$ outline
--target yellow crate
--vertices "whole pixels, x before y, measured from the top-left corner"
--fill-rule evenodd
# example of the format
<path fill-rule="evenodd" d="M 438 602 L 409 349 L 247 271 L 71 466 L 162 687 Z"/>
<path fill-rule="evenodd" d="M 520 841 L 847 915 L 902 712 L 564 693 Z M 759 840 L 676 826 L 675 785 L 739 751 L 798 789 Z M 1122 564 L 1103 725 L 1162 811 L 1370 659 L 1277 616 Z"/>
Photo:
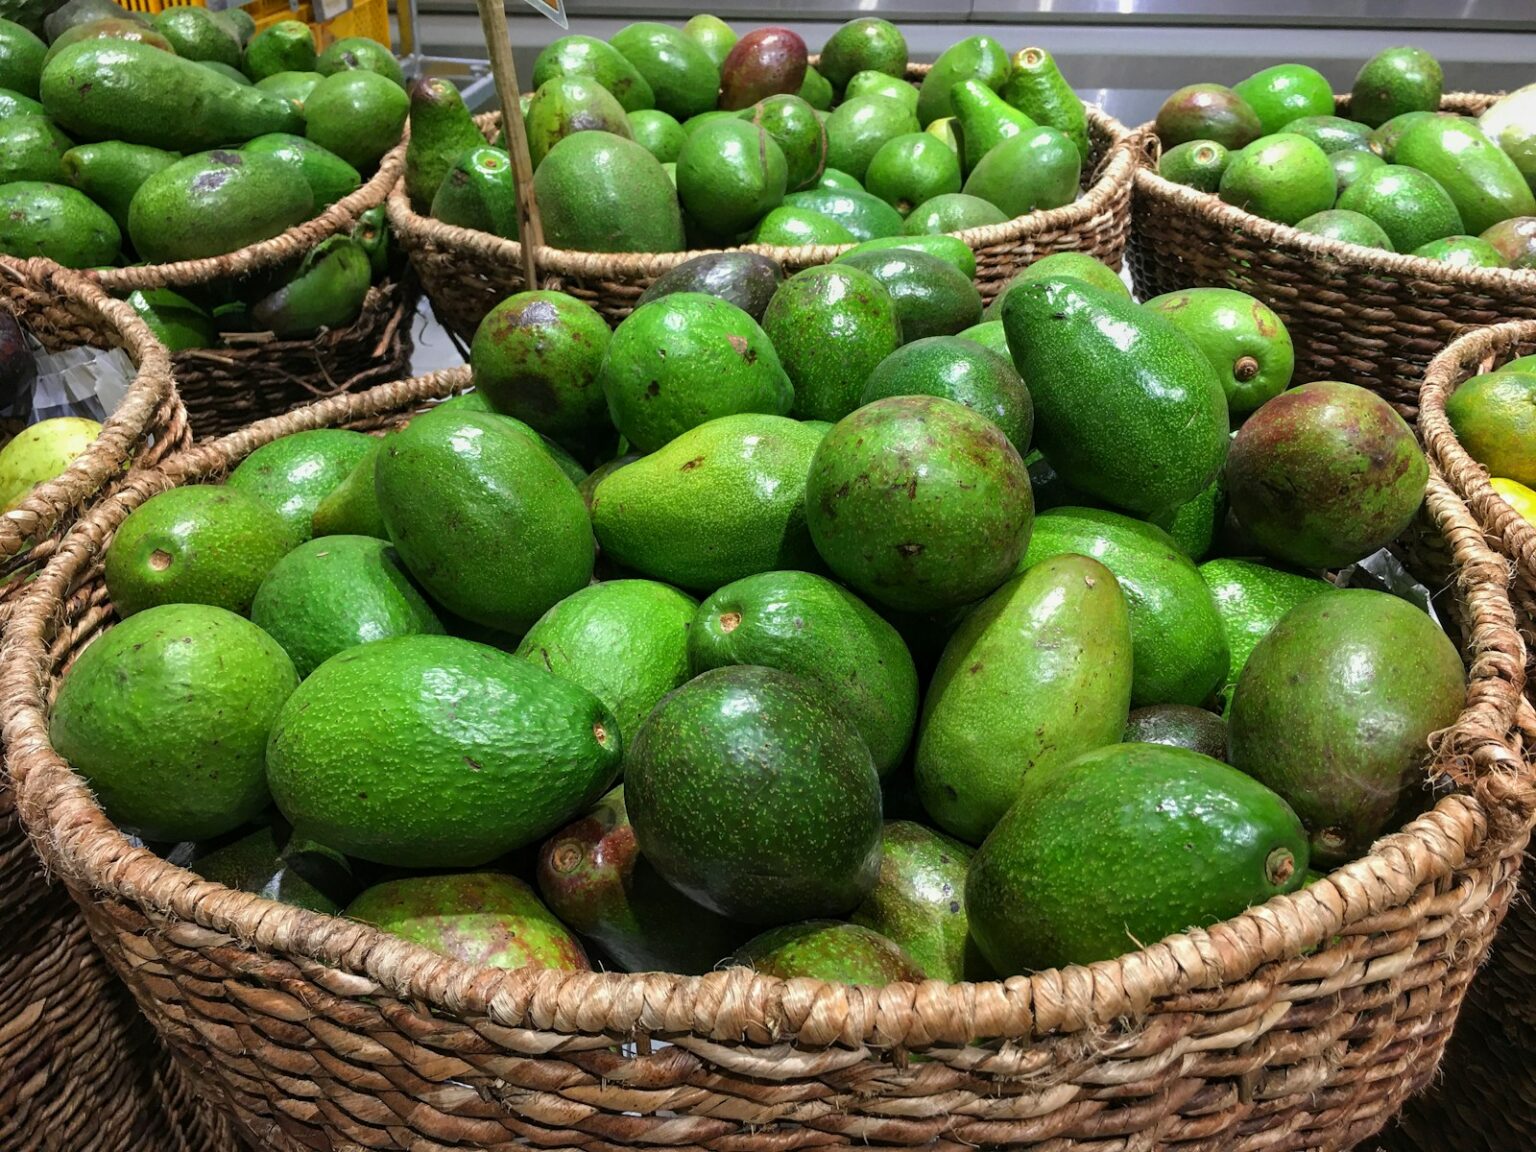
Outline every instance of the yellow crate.
<path fill-rule="evenodd" d="M 311 5 L 307 0 L 290 7 L 288 0 L 255 0 L 245 6 L 255 21 L 257 32 L 283 20 L 296 20 L 309 24 L 315 39 L 317 50 L 322 50 L 334 40 L 350 37 L 366 37 L 391 48 L 388 0 L 355 0 L 353 8 L 328 22 L 315 22 Z M 120 6 L 132 11 L 153 15 L 174 7 L 187 6 L 205 7 L 203 0 L 116 0 Z"/>

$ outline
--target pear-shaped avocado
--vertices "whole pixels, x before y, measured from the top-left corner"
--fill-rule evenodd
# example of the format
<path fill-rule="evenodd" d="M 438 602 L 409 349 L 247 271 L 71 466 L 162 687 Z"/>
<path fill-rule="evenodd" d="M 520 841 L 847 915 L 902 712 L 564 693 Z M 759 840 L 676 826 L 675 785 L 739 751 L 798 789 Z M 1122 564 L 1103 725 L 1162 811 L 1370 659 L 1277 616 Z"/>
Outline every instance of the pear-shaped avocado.
<path fill-rule="evenodd" d="M 1333 115 L 1303 117 L 1292 121 L 1286 127 L 1286 133 L 1303 136 L 1317 144 L 1328 155 L 1343 151 L 1363 151 L 1369 149 L 1372 129 L 1367 125 Z"/>
<path fill-rule="evenodd" d="M 589 811 L 546 841 L 539 853 L 538 884 L 541 895 L 559 919 L 602 950 L 622 970 L 630 972 L 658 971 L 697 975 L 711 971 L 735 949 L 749 930 L 697 905 L 664 881 L 639 851 L 620 786 L 605 796 Z"/>
<path fill-rule="evenodd" d="M 785 156 L 787 169 L 786 189 L 791 192 L 816 187 L 826 166 L 827 146 L 826 129 L 809 104 L 795 95 L 774 95 L 741 112 L 740 116 L 761 128 L 779 145 Z"/>
<path fill-rule="evenodd" d="M 794 387 L 794 415 L 807 419 L 839 420 L 859 406 L 867 375 L 902 343 L 901 327 L 894 301 L 884 286 L 869 273 L 840 263 L 802 270 L 777 290 L 763 317 L 763 324 Z"/>
<path fill-rule="evenodd" d="M 0 186 L 0 254 L 24 259 L 41 256 L 69 268 L 89 268 L 112 264 L 118 259 L 122 238 L 119 228 L 111 216 L 75 188 L 47 182 L 19 181 Z"/>
<path fill-rule="evenodd" d="M 1169 320 L 1126 299 L 1068 278 L 1020 283 L 1005 296 L 1001 313 L 1011 351 L 1035 404 L 1037 445 L 1070 484 L 1125 509 L 1145 515 L 1166 511 L 1195 497 L 1211 483 L 1226 457 L 1230 429 L 1225 394 L 1206 357 Z M 1085 392 L 1080 381 L 1095 378 L 1096 388 Z"/>
<path fill-rule="evenodd" d="M 766 571 L 819 567 L 806 525 L 804 493 L 811 460 L 823 437 L 820 431 L 784 417 L 748 413 L 711 420 L 682 434 L 664 447 L 608 475 L 596 487 L 592 500 L 592 522 L 605 556 L 634 571 L 705 595 L 732 581 Z"/>
<path fill-rule="evenodd" d="M 345 429 L 324 428 L 301 431 L 259 447 L 242 461 L 230 475 L 225 487 L 246 493 L 276 512 L 290 527 L 297 543 L 309 538 L 314 508 L 373 449 L 373 438 Z"/>
<path fill-rule="evenodd" d="M 980 843 L 1012 804 L 1025 777 L 1034 770 L 1121 739 L 1129 710 L 1132 681 L 1132 632 L 1127 600 L 1116 580 L 1101 563 L 1082 555 L 1063 555 L 1041 561 L 997 590 L 963 621 L 945 649 L 925 699 L 915 763 L 917 788 L 925 808 L 940 827 L 970 843 Z"/>
<path fill-rule="evenodd" d="M 314 537 L 335 535 L 370 536 L 384 540 L 388 540 L 388 532 L 379 508 L 375 483 L 376 463 L 383 444 L 383 439 L 371 438 L 372 442 L 368 450 L 339 483 L 323 496 L 315 507 L 311 519 L 311 532 Z"/>
<path fill-rule="evenodd" d="M 1090 153 L 1085 107 L 1061 73 L 1050 53 L 1042 48 L 1032 46 L 1019 50 L 1012 59 L 1013 68 L 1000 93 L 1006 102 L 1023 112 L 1038 124 L 1056 129 L 1071 140 L 1078 152 L 1080 164 L 1087 165 Z"/>
<path fill-rule="evenodd" d="M 1306 65 L 1287 63 L 1263 69 L 1233 86 L 1233 91 L 1255 111 L 1265 134 L 1279 133 L 1292 121 L 1301 117 L 1330 115 L 1334 109 L 1333 93 L 1326 79 L 1316 70 Z"/>
<path fill-rule="evenodd" d="M 314 211 L 318 213 L 357 189 L 361 183 L 361 176 L 354 167 L 333 153 L 305 137 L 282 133 L 272 133 L 254 139 L 242 147 L 244 153 L 274 156 L 299 173 L 310 187 L 314 203 Z"/>
<path fill-rule="evenodd" d="M 820 187 L 786 195 L 784 205 L 815 212 L 839 223 L 860 241 L 901 235 L 903 228 L 901 214 L 882 200 L 864 191 Z"/>
<path fill-rule="evenodd" d="M 132 198 L 129 213 L 129 233 L 139 257 L 152 262 L 187 260 L 220 255 L 275 236 L 313 216 L 314 195 L 303 174 L 275 156 L 239 152 L 216 151 L 192 155 L 175 162 L 148 177 Z"/>
<path fill-rule="evenodd" d="M 1294 346 L 1283 321 L 1266 304 L 1244 293 L 1224 288 L 1195 288 L 1169 293 L 1147 300 L 1144 306 L 1168 318 L 1198 345 L 1219 377 L 1232 415 L 1246 415 L 1289 387 L 1294 367 Z"/>
<path fill-rule="evenodd" d="M 863 182 L 872 159 L 884 144 L 898 136 L 918 131 L 919 125 L 909 108 L 902 102 L 881 96 L 865 96 L 846 101 L 832 112 L 826 124 L 828 146 L 826 164 Z"/>
<path fill-rule="evenodd" d="M 848 22 L 836 29 L 826 42 L 820 55 L 819 72 L 837 92 L 841 92 L 855 74 L 868 70 L 880 72 L 896 77 L 905 76 L 908 60 L 908 45 L 901 31 L 887 20 L 871 17 L 861 17 Z"/>
<path fill-rule="evenodd" d="M 249 318 L 259 331 L 269 331 L 283 339 L 301 339 L 316 336 L 323 328 L 340 329 L 353 324 L 360 314 L 372 280 L 373 270 L 370 258 L 360 243 L 345 235 L 332 235 L 305 254 L 297 274 L 249 305 Z"/>
<path fill-rule="evenodd" d="M 787 183 L 787 163 L 781 148 L 764 128 L 738 119 L 728 118 L 706 125 L 687 140 L 678 158 L 677 188 L 680 201 L 692 220 L 713 232 L 731 234 L 747 231 L 783 199 Z"/>
<path fill-rule="evenodd" d="M 1195 140 L 1211 140 L 1232 151 L 1245 147 L 1264 134 L 1256 112 L 1232 89 L 1213 83 L 1198 83 L 1175 90 L 1161 105 L 1155 121 L 1157 134 L 1164 148 L 1168 149 Z"/>
<path fill-rule="evenodd" d="M 1387 48 L 1373 56 L 1358 72 L 1351 91 L 1350 112 L 1355 119 L 1376 128 L 1394 117 L 1413 111 L 1434 112 L 1439 108 L 1443 89 L 1443 74 L 1439 62 L 1425 50 L 1409 46 Z"/>
<path fill-rule="evenodd" d="M 1314 857 L 1326 864 L 1342 863 L 1365 851 L 1378 835 L 1391 830 L 1406 808 L 1421 807 L 1426 798 L 1424 770 L 1431 733 L 1453 724 L 1465 701 L 1465 670 L 1452 642 L 1422 610 L 1389 594 L 1360 589 L 1334 589 L 1320 593 L 1292 609 L 1254 649 L 1234 690 L 1230 714 L 1232 764 L 1282 794 L 1298 812 L 1310 833 Z"/>
<path fill-rule="evenodd" d="M 1409 426 L 1384 399 L 1365 389 L 1346 383 L 1323 381 L 1304 385 L 1277 396 L 1248 418 L 1233 441 L 1227 468 L 1228 493 L 1234 515 L 1268 553 L 1284 561 L 1308 568 L 1337 567 L 1356 562 L 1392 541 L 1407 528 L 1422 503 L 1428 476 L 1428 463 Z"/>
<path fill-rule="evenodd" d="M 866 926 L 829 920 L 812 920 L 771 929 L 745 943 L 732 958 L 733 963 L 747 966 L 764 975 L 785 979 L 805 978 L 876 987 L 895 982 L 918 982 L 927 974 L 897 943 Z"/>
<path fill-rule="evenodd" d="M 817 111 L 825 113 L 830 111 L 835 97 L 831 85 L 814 66 L 808 66 L 801 88 L 797 95 Z"/>
<path fill-rule="evenodd" d="M 599 375 L 614 424 L 640 452 L 655 452 L 684 432 L 717 417 L 745 412 L 786 415 L 793 404 L 793 387 L 764 331 L 749 315 L 722 299 L 695 293 L 673 293 L 637 309 L 616 328 Z"/>
<path fill-rule="evenodd" d="M 873 157 L 866 172 L 865 183 L 869 191 L 889 203 L 904 216 L 920 204 L 940 194 L 960 192 L 961 176 L 959 159 L 953 150 L 930 134 L 920 132 L 906 134 L 887 141 Z"/>
<path fill-rule="evenodd" d="M 510 157 L 503 149 L 481 143 L 460 154 L 439 184 L 431 204 L 431 217 L 444 223 L 511 239 L 518 238 L 520 227 L 515 181 Z"/>
<path fill-rule="evenodd" d="M 311 91 L 304 104 L 305 136 L 360 169 L 371 169 L 389 151 L 397 145 L 409 113 L 410 101 L 403 88 L 392 80 L 374 72 L 363 70 L 346 70 L 329 75 Z"/>
<path fill-rule="evenodd" d="M 254 86 L 261 91 L 270 93 L 288 101 L 302 113 L 304 104 L 308 97 L 324 78 L 320 73 L 309 71 L 282 71 L 256 81 Z"/>
<path fill-rule="evenodd" d="M 1010 358 L 957 336 L 939 336 L 911 341 L 884 359 L 868 377 L 860 400 L 861 406 L 889 396 L 926 394 L 940 396 L 962 404 L 994 421 L 1022 456 L 1028 449 L 1033 426 L 1033 409 L 1028 392 Z"/>
<path fill-rule="evenodd" d="M 740 37 L 729 24 L 712 14 L 699 13 L 689 19 L 683 26 L 683 34 L 698 44 L 718 67 L 722 65 Z"/>
<path fill-rule="evenodd" d="M 993 91 L 1002 88 L 1012 71 L 1012 64 L 1004 46 L 990 36 L 978 35 L 960 40 L 942 52 L 921 84 L 917 112 L 918 118 L 924 128 L 941 118 L 958 114 L 952 98 L 956 86 L 967 81 L 975 81 Z"/>
<path fill-rule="evenodd" d="M 1018 453 L 995 424 L 964 406 L 934 396 L 903 396 L 876 401 L 843 418 L 820 442 L 807 484 L 805 513 L 818 551 L 838 576 L 858 593 L 902 611 L 932 611 L 967 604 L 994 590 L 1011 574 L 1029 538 L 1034 509 L 1027 471 Z"/>
<path fill-rule="evenodd" d="M 1536 198 L 1517 165 L 1473 123 L 1456 117 L 1431 116 L 1409 127 L 1399 139 L 1395 155 L 1397 163 L 1419 169 L 1440 183 L 1458 209 L 1466 232 L 1476 234 L 1508 218 L 1536 214 Z"/>
<path fill-rule="evenodd" d="M 770 26 L 753 30 L 738 40 L 721 65 L 720 109 L 733 111 L 747 108 L 774 95 L 799 93 L 808 64 L 806 44 L 798 34 L 787 28 Z"/>
<path fill-rule="evenodd" d="M 1187 749 L 1139 743 L 1115 744 L 1028 773 L 1016 803 L 972 860 L 964 899 L 974 939 L 999 975 L 1108 960 L 1194 926 L 1210 925 L 1303 885 L 1309 857 L 1306 834 L 1297 815 L 1280 796 L 1240 771 Z M 1091 864 L 1085 866 L 1084 845 L 1092 845 Z"/>
<path fill-rule="evenodd" d="M 976 272 L 976 253 L 959 238 L 945 235 L 926 235 L 916 236 L 900 235 L 865 240 L 843 255 L 847 256 L 874 251 L 887 251 L 891 249 L 907 249 L 925 252 L 949 263 L 969 279 L 974 279 Z M 837 262 L 844 262 L 840 255 Z"/>
<path fill-rule="evenodd" d="M 535 90 L 557 76 L 586 76 L 595 80 L 612 94 L 627 112 L 655 108 L 655 98 L 649 83 L 619 51 L 604 41 L 584 35 L 569 35 L 557 39 L 543 49 L 535 61 L 532 82 Z"/>
<path fill-rule="evenodd" d="M 663 297 L 681 292 L 698 293 L 713 296 L 732 304 L 760 322 L 783 277 L 783 270 L 777 261 L 758 253 L 735 251 L 701 255 L 679 264 L 661 275 L 648 287 L 637 302 L 636 309 Z"/>
<path fill-rule="evenodd" d="M 994 90 L 978 80 L 971 79 L 957 84 L 952 93 L 952 101 L 963 144 L 962 161 L 966 173 L 973 171 L 984 157 L 1004 141 L 1039 127 L 1024 113 L 1007 104 Z"/>
<path fill-rule="evenodd" d="M 559 76 L 549 80 L 535 92 L 524 116 L 532 162 L 536 168 L 554 145 L 567 136 L 582 131 L 601 131 L 632 140 L 630 124 L 623 108 L 607 90 L 591 78 Z"/>
<path fill-rule="evenodd" d="M 633 251 L 668 252 L 683 249 L 684 237 L 676 189 L 656 158 L 636 142 L 601 132 L 580 132 L 562 140 L 552 148 L 535 174 L 534 186 L 546 240 L 552 246 L 585 251 Z"/>
<path fill-rule="evenodd" d="M 1070 204 L 1078 194 L 1081 168 L 1079 154 L 1069 138 L 1054 128 L 1039 127 L 1008 138 L 994 147 L 975 164 L 964 186 L 965 193 L 994 204 L 1011 218 L 1034 212 Z"/>
<path fill-rule="evenodd" d="M 626 26 L 611 37 L 610 43 L 633 67 L 651 88 L 655 107 L 672 115 L 680 121 L 715 108 L 720 85 L 720 68 L 699 44 L 672 26 L 651 22 L 641 22 Z"/>

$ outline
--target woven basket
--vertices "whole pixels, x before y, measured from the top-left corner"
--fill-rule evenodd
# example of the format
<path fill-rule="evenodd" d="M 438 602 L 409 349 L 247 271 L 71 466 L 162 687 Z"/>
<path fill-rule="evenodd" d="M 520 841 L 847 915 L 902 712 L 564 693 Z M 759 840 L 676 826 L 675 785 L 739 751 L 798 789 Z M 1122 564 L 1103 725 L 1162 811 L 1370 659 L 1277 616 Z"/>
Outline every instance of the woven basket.
<path fill-rule="evenodd" d="M 310 339 L 278 340 L 270 333 L 228 334 L 225 348 L 178 351 L 172 358 L 175 379 L 196 438 L 224 435 L 245 425 L 337 393 L 361 390 L 403 376 L 409 369 L 415 295 L 401 279 L 392 277 L 372 286 L 358 320 L 346 328 L 326 330 Z M 351 228 L 364 213 L 382 203 L 404 169 L 404 148 L 400 145 L 383 158 L 377 172 L 363 185 L 310 220 L 268 240 L 214 258 L 101 270 L 96 276 L 107 290 L 121 297 L 135 290 L 203 288 L 232 282 L 297 261 L 322 240 Z"/>
<path fill-rule="evenodd" d="M 87 934 L 84 920 L 62 886 L 45 879 L 23 833 L 6 776 L 0 772 L 0 1148 L 76 1152 L 198 1152 L 234 1148 L 229 1125 L 189 1093 L 161 1045 Z M 38 489 L 0 520 L 0 623 L 8 618 L 27 582 L 55 552 L 58 540 L 90 503 L 121 480 L 127 461 L 151 468 L 188 441 L 185 417 L 172 385 L 166 353 L 128 306 L 107 296 L 85 278 L 42 260 L 22 262 L 0 257 L 0 308 L 10 312 L 51 352 L 72 346 L 123 347 L 138 366 L 138 376 L 99 439 L 61 478 Z"/>
<path fill-rule="evenodd" d="M 1449 486 L 1432 475 L 1427 509 L 1454 565 L 1445 604 L 1470 665 L 1467 709 L 1435 742 L 1434 771 L 1456 787 L 1429 812 L 1326 880 L 1213 927 L 1170 938 L 1114 961 L 978 985 L 897 984 L 881 989 L 765 977 L 740 968 L 696 977 L 476 969 L 356 923 L 284 906 L 206 882 L 134 845 L 113 826 L 47 740 L 47 702 L 70 657 L 113 622 L 99 563 L 115 525 L 152 495 L 180 483 L 217 479 L 255 448 L 289 432 L 330 425 L 379 428 L 469 384 L 465 368 L 303 408 L 193 449 L 131 480 L 79 524 L 15 613 L 0 696 L 12 705 L 4 731 L 28 829 L 83 907 L 93 932 L 196 1083 L 263 1149 L 475 1149 L 663 1147 L 718 1152 L 775 1152 L 848 1145 L 954 1150 L 980 1145 L 1054 1152 L 1289 1152 L 1350 1147 L 1381 1129 L 1409 1095 L 1429 1083 L 1468 982 L 1510 901 L 1536 801 L 1521 758 L 1532 712 L 1522 699 L 1524 652 L 1505 590 L 1505 569 Z"/>
<path fill-rule="evenodd" d="M 1409 420 L 1416 416 L 1419 382 L 1430 360 L 1464 329 L 1512 318 L 1536 319 L 1536 270 L 1461 268 L 1442 262 L 1339 242 L 1261 219 L 1208 194 L 1164 180 L 1150 166 L 1136 173 L 1130 262 L 1139 298 L 1196 286 L 1230 287 L 1254 295 L 1270 305 L 1284 320 L 1296 344 L 1296 380 L 1338 379 L 1370 387 L 1384 395 Z M 1446 96 L 1442 108 L 1473 115 L 1484 110 L 1496 97 L 1465 93 Z M 1157 139 L 1150 123 L 1131 134 L 1134 142 L 1147 157 L 1157 156 Z M 1340 99 L 1340 111 L 1347 114 L 1348 100 Z"/>
<path fill-rule="evenodd" d="M 1084 251 L 1118 270 L 1128 238 L 1131 188 L 1138 161 L 1119 122 L 1090 106 L 1089 127 L 1093 150 L 1084 172 L 1084 192 L 1073 204 L 1020 217 L 1006 223 L 956 233 L 977 253 L 977 286 L 988 303 L 1016 272 L 1051 252 Z M 413 211 L 401 180 L 390 193 L 387 209 L 396 235 L 406 251 L 440 322 L 459 339 L 470 342 L 482 317 L 499 302 L 525 288 L 520 243 L 439 222 Z M 615 324 L 629 314 L 640 295 L 658 276 L 699 253 L 591 253 L 544 247 L 536 251 L 541 287 L 561 290 L 585 300 Z M 750 245 L 744 248 L 773 257 L 790 273 L 830 262 L 853 245 L 809 245 L 793 247 Z M 477 118 L 488 139 L 500 128 L 499 112 Z M 920 79 L 930 66 L 911 65 L 908 79 Z"/>

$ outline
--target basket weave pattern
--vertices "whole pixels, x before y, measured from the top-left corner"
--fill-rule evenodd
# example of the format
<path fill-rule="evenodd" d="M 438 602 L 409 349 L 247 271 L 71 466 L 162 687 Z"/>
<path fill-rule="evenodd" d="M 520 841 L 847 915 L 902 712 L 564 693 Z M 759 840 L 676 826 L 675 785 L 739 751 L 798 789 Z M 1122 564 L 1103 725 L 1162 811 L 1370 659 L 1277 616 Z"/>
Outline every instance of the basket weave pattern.
<path fill-rule="evenodd" d="M 224 348 L 187 350 L 172 357 L 175 379 L 196 437 L 221 436 L 247 424 L 343 391 L 359 391 L 405 374 L 409 368 L 415 295 L 401 280 L 390 278 L 372 286 L 359 319 L 345 328 L 325 330 L 311 339 L 276 340 L 271 334 L 229 334 Z M 313 218 L 274 237 L 224 255 L 194 260 L 102 270 L 95 275 L 107 290 L 121 297 L 135 290 L 204 288 L 237 284 L 246 278 L 294 264 L 321 241 L 351 228 L 364 213 L 381 204 L 404 170 L 404 147 L 397 147 L 382 159 L 378 171 L 360 187 Z"/>
<path fill-rule="evenodd" d="M 74 1152 L 200 1152 L 234 1147 L 228 1124 L 190 1094 L 150 1028 L 87 935 L 84 920 L 62 885 L 45 879 L 22 829 L 6 776 L 0 772 L 0 1148 Z M 188 442 L 186 419 L 172 387 L 167 354 L 128 306 L 110 298 L 83 277 L 41 260 L 21 262 L 0 257 L 0 308 L 12 313 L 50 352 L 73 346 L 123 347 L 139 367 L 136 381 L 94 445 L 59 480 L 42 486 L 0 519 L 0 623 L 7 619 L 27 581 L 56 550 L 57 541 L 91 501 L 118 482 L 128 461 L 152 467 Z"/>
<path fill-rule="evenodd" d="M 1084 170 L 1084 192 L 1071 204 L 956 234 L 976 252 L 976 281 L 984 300 L 989 303 L 1014 274 L 1047 254 L 1079 250 L 1118 270 L 1129 237 L 1131 187 L 1138 162 L 1121 124 L 1090 107 L 1089 128 L 1093 151 Z M 525 289 L 520 243 L 424 218 L 412 209 L 401 180 L 391 192 L 387 203 L 392 227 L 407 252 L 440 321 L 460 339 L 468 343 L 485 314 L 500 301 Z M 541 287 L 566 292 L 583 299 L 617 325 L 655 278 L 700 253 L 591 253 L 544 247 L 536 251 Z M 808 245 L 792 247 L 748 245 L 744 248 L 778 259 L 788 273 L 830 262 L 853 245 Z M 500 114 L 492 113 L 476 120 L 489 140 L 499 130 Z M 909 78 L 920 79 L 928 65 L 909 67 Z"/>
<path fill-rule="evenodd" d="M 1379 391 L 1410 421 L 1418 410 L 1418 385 L 1429 362 L 1462 330 L 1511 318 L 1536 319 L 1536 270 L 1461 268 L 1437 261 L 1335 241 L 1259 218 L 1207 194 L 1167 181 L 1145 166 L 1136 175 L 1130 262 L 1139 299 L 1189 287 L 1230 287 L 1258 297 L 1279 313 L 1294 339 L 1298 382 L 1337 378 Z M 1491 95 L 1448 94 L 1442 108 L 1475 115 L 1493 102 Z M 1131 134 L 1143 155 L 1156 156 L 1156 136 L 1150 124 Z"/>
<path fill-rule="evenodd" d="M 1522 699 L 1524 652 L 1505 590 L 1505 568 L 1439 475 L 1432 477 L 1428 508 L 1454 565 L 1450 601 L 1470 668 L 1468 704 L 1455 725 L 1435 737 L 1433 771 L 1456 788 L 1414 823 L 1326 880 L 1216 926 L 1167 939 L 1114 961 L 976 985 L 898 984 L 879 989 L 764 977 L 740 968 L 697 977 L 477 969 L 358 924 L 272 903 L 204 881 L 136 847 L 113 827 L 47 741 L 47 702 L 69 658 L 113 622 L 99 563 L 115 525 L 152 494 L 177 484 L 219 477 L 256 447 L 288 432 L 334 424 L 377 429 L 469 384 L 463 368 L 317 404 L 191 449 L 154 472 L 139 472 L 79 525 L 17 611 L 0 695 L 9 703 L 5 734 L 28 830 L 84 908 L 92 931 L 200 1088 L 235 1116 L 257 1146 L 285 1152 L 313 1149 L 665 1148 L 763 1152 L 846 1145 L 951 1149 L 981 1145 L 1063 1152 L 1271 1152 L 1350 1147 L 1382 1128 L 1409 1094 L 1429 1083 L 1469 979 L 1509 904 L 1536 801 L 1522 760 L 1531 714 Z"/>

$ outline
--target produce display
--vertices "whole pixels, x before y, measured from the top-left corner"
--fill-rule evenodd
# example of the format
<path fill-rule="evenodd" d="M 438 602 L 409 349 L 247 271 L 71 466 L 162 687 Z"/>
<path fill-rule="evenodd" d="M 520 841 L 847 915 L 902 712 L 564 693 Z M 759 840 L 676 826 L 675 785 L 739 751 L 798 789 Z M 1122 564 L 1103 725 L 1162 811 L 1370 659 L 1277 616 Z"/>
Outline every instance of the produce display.
<path fill-rule="evenodd" d="M 34 395 L 38 380 L 38 359 L 22 326 L 10 312 L 0 308 L 0 411 L 5 429 L 0 446 L 0 514 L 19 506 L 36 486 L 59 477 L 99 437 L 103 426 L 94 419 L 76 415 L 36 419 Z"/>
<path fill-rule="evenodd" d="M 666 275 L 615 330 L 575 297 L 542 290 L 509 297 L 482 322 L 469 355 L 474 387 L 377 437 L 333 428 L 301 432 L 258 447 L 220 483 L 171 488 L 125 518 L 105 554 L 105 584 L 121 621 L 80 654 L 57 691 L 51 738 L 120 825 L 207 876 L 311 909 L 351 916 L 474 964 L 696 973 L 739 962 L 769 974 L 864 982 L 979 979 L 1110 958 L 1171 933 L 1223 920 L 1355 857 L 1428 803 L 1427 740 L 1463 707 L 1464 665 L 1435 618 L 1404 598 L 1328 578 L 1392 544 L 1420 509 L 1429 470 L 1409 428 L 1376 394 L 1341 382 L 1294 382 L 1292 341 L 1273 312 L 1238 292 L 1200 288 L 1137 304 L 1114 273 L 1077 254 L 1030 265 L 984 317 L 963 243 L 917 236 L 878 240 L 795 276 L 750 251 L 700 255 Z M 549 57 L 601 63 L 627 116 L 657 98 L 695 114 L 763 98 L 751 72 L 717 84 L 712 56 L 792 59 L 781 75 L 806 85 L 793 45 L 692 21 L 690 55 L 712 61 L 702 88 L 651 67 L 619 84 L 616 50 L 594 41 Z M 875 20 L 836 35 L 821 58 L 827 87 L 847 91 L 880 49 L 895 72 L 905 60 Z M 728 108 L 712 131 L 764 155 L 753 125 Z M 622 136 L 587 130 L 556 142 L 544 162 L 585 141 L 610 150 Z M 916 94 L 936 119 L 961 86 Z M 1006 93 L 1012 65 L 999 53 L 993 80 Z"/>
<path fill-rule="evenodd" d="M 586 35 L 563 36 L 539 53 L 524 111 L 544 240 L 555 247 L 596 252 L 665 252 L 741 245 L 845 245 L 872 239 L 957 232 L 1068 204 L 1076 199 L 1089 153 L 1086 111 L 1047 51 L 1030 46 L 1012 55 L 991 36 L 970 36 L 947 49 L 919 83 L 908 82 L 908 46 L 900 29 L 881 18 L 857 18 L 833 32 L 814 66 L 803 39 L 786 27 L 759 28 L 741 37 L 714 16 L 700 15 L 680 28 L 653 22 L 632 23 L 605 42 Z M 519 224 L 509 155 L 480 133 L 452 83 L 427 77 L 412 86 L 406 187 L 413 209 L 446 223 L 516 239 Z"/>
<path fill-rule="evenodd" d="M 1476 375 L 1461 385 L 1446 401 L 1445 412 L 1463 449 L 1489 472 L 1491 487 L 1527 521 L 1536 527 L 1536 411 L 1536 356 L 1525 356 L 1510 361 L 1497 370 Z"/>
<path fill-rule="evenodd" d="M 44 20 L 43 36 L 0 18 L 0 255 L 46 257 L 76 269 L 217 257 L 279 235 L 356 190 L 400 138 L 409 107 L 400 66 L 388 48 L 360 37 L 339 40 L 319 50 L 308 25 L 287 19 L 258 32 L 245 9 L 170 8 L 151 18 L 101 0 L 70 0 Z M 216 346 L 223 332 L 258 331 L 296 339 L 350 323 L 360 314 L 370 286 L 387 266 L 387 235 L 381 209 L 291 263 L 248 278 L 237 288 L 135 291 L 128 299 L 172 351 Z"/>
<path fill-rule="evenodd" d="M 1477 118 L 1441 111 L 1443 80 L 1440 64 L 1425 50 L 1405 46 L 1386 49 L 1361 66 L 1350 93 L 1347 115 L 1337 115 L 1334 94 L 1324 77 L 1308 65 L 1289 63 L 1266 68 L 1230 87 L 1214 83 L 1194 83 L 1171 94 L 1159 110 L 1155 128 L 1163 149 L 1157 171 L 1167 179 L 1213 195 L 1256 215 L 1331 239 L 1477 268 L 1536 268 L 1536 84 L 1499 98 Z"/>

